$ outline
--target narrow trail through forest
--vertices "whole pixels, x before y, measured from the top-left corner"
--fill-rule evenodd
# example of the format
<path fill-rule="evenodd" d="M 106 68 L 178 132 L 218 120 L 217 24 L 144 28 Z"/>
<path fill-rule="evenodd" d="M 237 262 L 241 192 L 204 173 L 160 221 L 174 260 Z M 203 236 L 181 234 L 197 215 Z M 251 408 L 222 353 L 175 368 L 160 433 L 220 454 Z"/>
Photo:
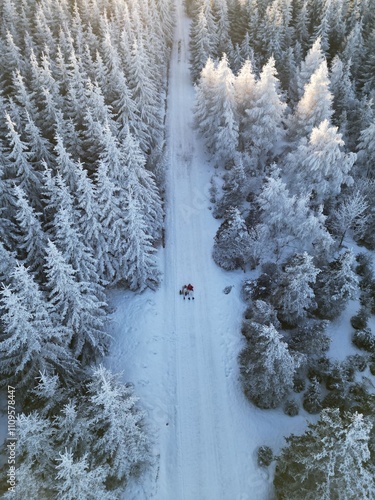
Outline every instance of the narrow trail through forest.
<path fill-rule="evenodd" d="M 280 412 L 263 412 L 251 406 L 245 398 L 238 381 L 237 357 L 242 345 L 240 330 L 244 305 L 240 297 L 240 287 L 244 275 L 242 271 L 228 273 L 216 266 L 211 257 L 213 240 L 219 224 L 210 213 L 210 178 L 213 171 L 200 139 L 193 126 L 194 91 L 189 72 L 189 21 L 185 16 L 182 0 L 176 0 L 177 22 L 170 69 L 167 120 L 167 142 L 168 164 L 166 197 L 165 248 L 160 250 L 160 266 L 163 274 L 160 288 L 155 292 L 149 290 L 141 294 L 119 291 L 113 292 L 111 302 L 115 309 L 112 331 L 114 341 L 108 363 L 114 371 L 123 371 L 126 379 L 133 382 L 153 431 L 155 466 L 152 474 L 128 486 L 123 499 L 130 500 L 267 500 L 272 496 L 271 474 L 256 465 L 256 449 L 263 443 L 279 448 L 283 441 L 280 428 L 289 433 L 305 425 L 302 417 L 291 419 Z M 177 290 L 188 281 L 195 285 L 195 301 L 183 300 Z M 229 285 L 235 286 L 227 296 L 223 291 Z"/>
<path fill-rule="evenodd" d="M 175 337 L 173 346 L 174 352 L 167 355 L 171 362 L 169 369 L 169 386 L 174 398 L 170 412 L 173 417 L 162 447 L 166 455 L 161 462 L 160 481 L 166 488 L 160 491 L 160 499 L 223 499 L 250 498 L 250 485 L 245 486 L 246 476 L 242 477 L 242 467 L 238 468 L 238 439 L 249 441 L 249 437 L 238 424 L 230 379 L 225 364 L 226 349 L 223 337 L 233 314 L 233 300 L 223 301 L 223 291 L 228 279 L 214 264 L 211 257 L 213 238 L 217 225 L 209 210 L 210 173 L 202 145 L 193 128 L 193 113 L 194 91 L 189 74 L 189 23 L 185 16 L 181 0 L 177 0 L 177 24 L 170 74 L 167 123 L 167 145 L 169 157 L 169 169 L 167 185 L 166 241 L 164 273 L 164 313 Z M 184 301 L 177 293 L 178 287 L 189 281 L 195 285 L 195 301 Z"/>

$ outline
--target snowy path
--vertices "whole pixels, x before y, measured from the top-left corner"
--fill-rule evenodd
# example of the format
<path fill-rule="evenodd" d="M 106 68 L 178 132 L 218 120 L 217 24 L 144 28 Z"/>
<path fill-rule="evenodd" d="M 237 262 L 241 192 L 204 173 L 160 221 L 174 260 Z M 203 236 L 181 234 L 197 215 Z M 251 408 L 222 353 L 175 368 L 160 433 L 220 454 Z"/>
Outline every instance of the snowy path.
<path fill-rule="evenodd" d="M 304 426 L 304 418 L 289 419 L 280 412 L 262 412 L 254 408 L 245 400 L 238 383 L 237 355 L 241 346 L 240 324 L 244 306 L 239 297 L 242 272 L 226 273 L 215 265 L 211 257 L 213 238 L 218 227 L 209 210 L 210 169 L 200 141 L 192 127 L 194 91 L 190 82 L 188 44 L 189 24 L 183 13 L 182 0 L 177 0 L 177 26 L 171 66 L 167 122 L 167 141 L 170 164 L 167 179 L 166 248 L 160 252 L 163 283 L 156 293 L 148 291 L 141 295 L 119 292 L 113 293 L 113 304 L 117 309 L 114 318 L 113 334 L 115 341 L 108 363 L 116 371 L 124 370 L 124 380 L 132 380 L 155 430 L 155 453 L 158 457 L 157 471 L 140 484 L 132 484 L 124 498 L 137 500 L 153 498 L 160 500 L 260 500 L 270 498 L 272 489 L 267 471 L 259 469 L 256 464 L 256 447 L 266 443 L 277 450 L 282 443 L 282 435 Z M 186 282 L 194 283 L 196 292 L 194 301 L 183 300 L 178 294 L 179 287 Z M 229 285 L 235 285 L 231 293 L 225 296 L 222 289 Z"/>

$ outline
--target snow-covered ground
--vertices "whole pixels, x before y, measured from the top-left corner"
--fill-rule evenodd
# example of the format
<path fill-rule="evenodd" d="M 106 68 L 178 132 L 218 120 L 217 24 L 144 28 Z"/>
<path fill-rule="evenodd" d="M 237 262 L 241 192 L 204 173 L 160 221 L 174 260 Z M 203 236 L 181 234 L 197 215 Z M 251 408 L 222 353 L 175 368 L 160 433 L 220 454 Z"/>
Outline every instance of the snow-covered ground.
<path fill-rule="evenodd" d="M 217 267 L 211 257 L 213 238 L 219 225 L 210 212 L 209 190 L 212 171 L 200 140 L 193 128 L 192 108 L 194 99 L 194 89 L 190 82 L 188 45 L 189 21 L 185 18 L 181 0 L 177 0 L 177 23 L 170 75 L 167 119 L 169 164 L 167 177 L 166 234 L 166 248 L 159 251 L 163 280 L 157 292 L 147 291 L 139 295 L 118 291 L 113 292 L 111 298 L 116 311 L 113 315 L 112 331 L 114 342 L 107 363 L 114 371 L 124 371 L 124 380 L 132 381 L 144 407 L 154 435 L 155 466 L 153 472 L 130 486 L 123 498 L 138 500 L 153 498 L 163 500 L 259 500 L 272 498 L 272 477 L 266 470 L 258 467 L 256 461 L 257 446 L 264 444 L 269 445 L 277 452 L 284 443 L 283 437 L 292 433 L 302 433 L 306 425 L 306 414 L 291 418 L 279 411 L 260 411 L 245 399 L 238 381 L 237 356 L 242 344 L 240 328 L 244 305 L 239 295 L 244 272 L 228 273 Z M 195 285 L 195 301 L 183 300 L 178 293 L 179 288 L 188 281 Z M 231 284 L 235 286 L 229 294 L 224 294 L 223 289 Z"/>

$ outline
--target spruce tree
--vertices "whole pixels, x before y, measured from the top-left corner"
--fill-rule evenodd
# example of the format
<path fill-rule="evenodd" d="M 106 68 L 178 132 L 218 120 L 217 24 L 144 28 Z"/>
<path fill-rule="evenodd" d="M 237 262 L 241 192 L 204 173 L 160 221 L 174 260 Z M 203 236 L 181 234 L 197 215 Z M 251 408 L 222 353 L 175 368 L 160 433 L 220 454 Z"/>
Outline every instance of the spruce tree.
<path fill-rule="evenodd" d="M 356 413 L 347 413 L 341 416 L 338 409 L 322 410 L 320 420 L 316 424 L 310 423 L 306 432 L 300 436 L 293 435 L 286 438 L 287 444 L 278 457 L 274 482 L 276 493 L 280 498 L 287 498 L 291 500 L 298 500 L 302 497 L 314 500 L 331 499 L 341 492 L 348 498 L 371 498 L 375 493 L 373 467 L 370 462 L 369 438 L 372 425 L 363 415 Z"/>
<path fill-rule="evenodd" d="M 269 326 L 256 323 L 252 323 L 248 339 L 248 343 L 244 350 L 240 353 L 239 359 L 242 384 L 246 395 L 257 406 L 264 409 L 276 408 L 292 389 L 294 374 L 300 363 L 300 359 L 289 352 L 287 344 L 271 323 Z"/>
<path fill-rule="evenodd" d="M 225 215 L 225 219 L 219 228 L 215 237 L 215 241 L 213 249 L 213 259 L 219 266 L 227 270 L 231 270 L 239 268 L 245 269 L 248 260 L 248 256 L 250 249 L 250 236 L 244 220 L 237 208 L 230 208 Z"/>

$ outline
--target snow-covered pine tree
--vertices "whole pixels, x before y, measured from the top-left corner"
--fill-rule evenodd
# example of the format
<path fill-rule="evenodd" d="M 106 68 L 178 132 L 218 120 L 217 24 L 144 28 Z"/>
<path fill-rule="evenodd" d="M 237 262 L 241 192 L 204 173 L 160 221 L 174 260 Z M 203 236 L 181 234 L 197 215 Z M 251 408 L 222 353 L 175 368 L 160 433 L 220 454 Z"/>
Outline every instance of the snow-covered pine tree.
<path fill-rule="evenodd" d="M 17 247 L 21 259 L 27 268 L 33 271 L 40 272 L 44 264 L 44 255 L 47 239 L 42 227 L 40 219 L 40 213 L 36 213 L 28 201 L 26 196 L 21 187 L 15 186 L 14 190 L 16 199 L 17 209 L 16 217 L 17 223 L 17 234 L 15 238 L 17 243 Z"/>
<path fill-rule="evenodd" d="M 212 125 L 212 129 L 214 134 L 212 138 L 213 147 L 215 156 L 219 164 L 233 164 L 234 159 L 238 146 L 238 120 L 237 116 L 234 83 L 235 78 L 231 70 L 228 65 L 226 54 L 224 54 L 218 65 L 217 70 L 217 81 L 216 90 L 212 100 L 212 107 L 210 110 L 210 114 L 215 121 Z"/>
<path fill-rule="evenodd" d="M 240 70 L 234 81 L 235 98 L 239 120 L 239 149 L 243 152 L 245 144 L 249 141 L 248 135 L 249 131 L 249 125 L 248 123 L 249 119 L 246 110 L 250 109 L 254 104 L 253 102 L 256 95 L 256 81 L 253 66 L 250 60 L 246 60 Z"/>
<path fill-rule="evenodd" d="M 221 114 L 216 118 L 213 114 L 213 105 L 216 92 L 216 88 L 218 84 L 218 76 L 216 67 L 212 59 L 209 57 L 201 72 L 199 81 L 196 90 L 194 113 L 195 124 L 206 141 L 206 145 L 209 149 L 213 147 L 213 142 L 212 138 L 214 133 L 214 128 L 217 120 L 220 118 Z"/>
<path fill-rule="evenodd" d="M 10 283 L 11 275 L 17 263 L 16 256 L 16 252 L 10 252 L 4 245 L 3 241 L 0 238 L 0 286 L 6 286 Z"/>
<path fill-rule="evenodd" d="M 234 165 L 225 176 L 225 181 L 222 188 L 224 192 L 223 196 L 220 199 L 216 201 L 216 205 L 213 213 L 215 218 L 224 218 L 226 211 L 233 207 L 240 207 L 244 201 L 247 193 L 247 187 L 246 176 L 241 156 L 240 154 L 236 154 L 234 160 Z"/>
<path fill-rule="evenodd" d="M 215 237 L 215 241 L 213 249 L 213 259 L 219 266 L 227 270 L 241 268 L 245 269 L 248 260 L 248 256 L 250 249 L 250 236 L 244 220 L 238 209 L 231 207 L 225 215 L 225 219 L 219 228 Z"/>
<path fill-rule="evenodd" d="M 343 252 L 335 259 L 322 268 L 322 272 L 318 275 L 315 287 L 315 296 L 317 304 L 317 313 L 322 317 L 328 319 L 333 319 L 339 315 L 344 309 L 349 299 L 354 297 L 358 287 L 358 276 L 354 270 L 354 256 L 352 251 L 348 250 Z"/>
<path fill-rule="evenodd" d="M 41 129 L 37 126 L 28 113 L 26 113 L 27 121 L 25 127 L 25 133 L 28 145 L 31 153 L 30 158 L 30 163 L 34 166 L 35 170 L 40 170 L 40 163 L 46 163 L 50 167 L 51 167 L 54 157 L 53 153 L 51 151 L 51 143 L 44 137 L 42 135 Z"/>
<path fill-rule="evenodd" d="M 301 254 L 296 254 L 289 258 L 283 267 L 283 272 L 281 273 L 277 288 L 272 297 L 271 302 L 279 313 L 279 319 L 289 325 L 296 326 L 298 322 L 305 318 L 309 310 L 315 309 L 315 296 L 313 287 L 320 270 L 313 265 L 313 257 L 305 252 Z"/>
<path fill-rule="evenodd" d="M 285 170 L 289 170 L 293 175 L 293 188 L 295 192 L 311 194 L 312 205 L 318 206 L 332 199 L 340 193 L 343 184 L 349 186 L 353 184 L 353 179 L 349 174 L 356 159 L 356 153 L 345 153 L 343 150 L 344 142 L 336 127 L 330 126 L 328 120 L 324 120 L 319 126 L 313 128 L 308 143 L 302 139 L 298 148 L 293 152 L 287 155 L 285 162 Z"/>
<path fill-rule="evenodd" d="M 142 149 L 145 153 L 149 153 L 154 147 L 162 141 L 162 133 L 163 125 L 161 109 L 161 99 L 160 93 L 156 87 L 154 79 L 151 72 L 151 62 L 142 41 L 135 39 L 132 46 L 131 53 L 131 66 L 130 64 L 128 79 L 133 98 L 137 106 L 137 112 L 142 121 L 146 126 L 146 131 L 143 135 L 141 130 L 137 131 L 139 135 L 138 137 Z"/>
<path fill-rule="evenodd" d="M 90 248 L 95 264 L 95 268 L 99 278 L 105 281 L 104 272 L 104 264 L 108 257 L 109 250 L 106 238 L 103 234 L 103 229 L 100 222 L 101 216 L 100 209 L 96 199 L 96 186 L 88 175 L 86 170 L 78 162 L 76 172 L 76 178 L 77 186 L 75 202 L 76 212 L 76 221 L 78 233 L 81 237 L 82 241 Z"/>
<path fill-rule="evenodd" d="M 311 77 L 324 61 L 325 57 L 321 47 L 321 40 L 319 36 L 309 50 L 304 60 L 301 64 L 301 66 L 297 74 L 298 99 L 301 99 L 305 91 L 305 87 L 310 81 Z"/>
<path fill-rule="evenodd" d="M 335 56 L 331 64 L 330 81 L 331 79 L 331 88 L 333 95 L 333 107 L 334 109 L 333 122 L 343 130 L 347 128 L 347 120 L 352 120 L 355 115 L 358 104 L 359 104 L 355 94 L 355 87 L 351 77 L 351 62 L 344 64 L 339 56 Z M 345 137 L 345 142 L 353 146 L 355 144 L 349 133 Z"/>
<path fill-rule="evenodd" d="M 294 137 L 303 137 L 310 134 L 314 127 L 318 127 L 321 122 L 325 120 L 329 123 L 333 114 L 332 105 L 333 97 L 330 88 L 330 83 L 327 64 L 324 59 L 311 76 L 309 82 L 304 87 L 304 93 L 297 105 L 295 112 L 290 121 L 290 128 L 289 133 Z"/>
<path fill-rule="evenodd" d="M 77 498 L 84 498 L 88 500 L 93 500 L 99 497 L 104 500 L 109 500 L 113 499 L 113 492 L 107 492 L 105 484 L 107 472 L 105 468 L 101 466 L 89 469 L 88 456 L 86 455 L 75 460 L 71 450 L 66 449 L 63 453 L 59 452 L 58 464 L 56 467 L 57 474 L 55 479 L 56 483 L 55 488 L 58 498 L 62 500 L 71 500 Z"/>
<path fill-rule="evenodd" d="M 48 297 L 63 325 L 72 332 L 72 341 L 71 345 L 74 355 L 81 358 L 86 362 L 105 355 L 108 345 L 108 335 L 104 330 L 105 316 L 107 305 L 98 292 L 98 285 L 83 281 L 79 282 L 75 277 L 76 272 L 53 243 L 49 241 L 47 249 L 45 271 L 47 276 L 46 287 L 48 291 Z"/>
<path fill-rule="evenodd" d="M 40 416 L 37 412 L 33 412 L 28 415 L 21 414 L 16 418 L 17 433 L 16 452 L 20 458 L 17 470 L 19 474 L 20 485 L 15 488 L 15 492 L 9 491 L 5 493 L 4 498 L 21 500 L 28 496 L 32 498 L 48 498 L 51 496 L 54 482 L 54 477 L 52 477 L 54 456 L 53 441 L 53 426 L 49 420 Z"/>
<path fill-rule="evenodd" d="M 133 291 L 138 290 L 142 291 L 147 287 L 154 288 L 158 285 L 160 276 L 157 267 L 155 257 L 155 249 L 152 244 L 152 238 L 148 233 L 148 229 L 145 220 L 145 216 L 142 212 L 138 199 L 133 191 L 129 190 L 125 202 L 125 212 L 124 216 L 125 230 L 125 239 L 122 245 L 123 249 L 121 258 L 122 266 L 124 270 L 124 276 L 129 287 Z"/>
<path fill-rule="evenodd" d="M 299 500 L 303 497 L 315 500 L 327 500 L 344 491 L 347 498 L 370 498 L 375 495 L 374 472 L 370 459 L 369 441 L 372 424 L 362 415 L 357 413 L 340 415 L 339 409 L 322 410 L 319 422 L 314 424 L 310 423 L 306 432 L 300 436 L 293 435 L 286 438 L 287 444 L 278 457 L 274 482 L 278 497 Z"/>
<path fill-rule="evenodd" d="M 122 261 L 122 246 L 125 236 L 125 225 L 118 195 L 119 191 L 108 174 L 108 165 L 104 162 L 99 160 L 99 165 L 95 176 L 96 184 L 95 196 L 96 202 L 99 208 L 99 223 L 102 229 L 100 235 L 102 248 L 108 249 L 108 252 L 104 252 L 101 260 L 98 264 L 98 268 L 102 277 L 110 283 L 115 279 L 118 280 L 123 276 Z"/>
<path fill-rule="evenodd" d="M 303 399 L 303 407 L 308 413 L 312 414 L 316 414 L 320 412 L 322 408 L 321 400 L 322 400 L 321 388 L 318 380 L 315 376 L 311 382 L 311 383 L 304 394 Z"/>
<path fill-rule="evenodd" d="M 279 257 L 285 251 L 289 252 L 293 248 L 301 248 L 301 250 L 307 250 L 312 254 L 328 254 L 333 241 L 324 225 L 326 218 L 319 209 L 314 213 L 309 207 L 309 196 L 291 196 L 277 168 L 266 180 L 261 193 L 257 196 L 255 201 L 260 210 L 260 222 L 258 231 L 263 237 L 264 250 L 267 248 L 275 252 Z"/>
<path fill-rule="evenodd" d="M 217 56 L 221 58 L 225 54 L 229 54 L 229 52 L 231 47 L 229 35 L 229 26 L 228 9 L 228 5 L 227 0 L 214 0 L 213 5 L 213 9 L 216 27 L 217 41 L 217 47 L 216 52 Z"/>
<path fill-rule="evenodd" d="M 369 206 L 365 196 L 358 190 L 353 193 L 342 200 L 339 205 L 331 214 L 331 226 L 338 236 L 339 240 L 339 247 L 341 247 L 344 239 L 348 231 L 352 229 L 354 237 L 358 238 L 363 235 L 368 217 L 367 210 Z"/>
<path fill-rule="evenodd" d="M 292 355 L 288 350 L 288 346 L 272 324 L 268 325 L 261 325 L 257 323 L 252 323 L 247 345 L 244 350 L 240 353 L 239 360 L 240 365 L 241 379 L 245 393 L 250 400 L 259 407 L 264 409 L 275 408 L 279 405 L 293 387 L 293 380 L 295 372 L 301 362 L 300 357 Z"/>
<path fill-rule="evenodd" d="M 202 69 L 206 64 L 208 58 L 210 57 L 221 56 L 221 54 L 217 54 L 218 42 L 218 36 L 215 21 L 212 10 L 212 4 L 211 0 L 204 0 L 200 6 L 198 11 L 194 16 L 191 26 L 190 39 L 190 47 L 191 57 L 190 61 L 191 67 L 191 73 L 193 81 L 197 81 Z"/>
<path fill-rule="evenodd" d="M 132 192 L 139 205 L 139 209 L 144 218 L 147 230 L 153 241 L 160 240 L 163 221 L 163 214 L 160 195 L 156 184 L 154 175 L 146 168 L 146 158 L 140 147 L 139 142 L 132 134 L 128 133 L 123 140 L 121 146 L 122 169 L 112 170 L 112 179 L 116 185 L 122 185 L 126 192 Z"/>
<path fill-rule="evenodd" d="M 75 370 L 75 363 L 68 349 L 70 338 L 69 330 L 61 326 L 57 321 L 52 308 L 43 295 L 33 277 L 23 265 L 18 265 L 10 275 L 11 281 L 10 285 L 1 291 L 1 306 L 4 312 L 2 319 L 3 331 L 0 342 L 1 360 L 0 366 L 3 384 L 10 384 L 25 388 L 32 386 L 39 372 L 52 373 L 56 370 L 70 378 Z"/>
<path fill-rule="evenodd" d="M 261 71 L 260 77 L 255 86 L 255 95 L 251 107 L 246 110 L 248 124 L 247 127 L 248 139 L 245 147 L 248 151 L 258 162 L 258 168 L 263 171 L 268 160 L 273 157 L 279 147 L 284 134 L 284 130 L 283 123 L 286 104 L 282 101 L 279 88 L 280 86 L 275 66 L 275 59 L 271 57 Z"/>
<path fill-rule="evenodd" d="M 127 481 L 130 476 L 140 471 L 150 460 L 149 444 L 143 424 L 144 414 L 137 405 L 138 400 L 134 395 L 132 389 L 119 381 L 119 377 L 100 365 L 94 369 L 88 387 L 88 402 L 84 412 L 88 422 L 88 427 L 95 438 L 92 443 L 93 449 L 100 463 L 107 463 L 110 468 L 110 477 L 116 481 Z"/>
<path fill-rule="evenodd" d="M 360 168 L 359 174 L 361 177 L 373 179 L 375 178 L 375 121 L 368 126 L 368 127 L 361 131 L 357 148 L 359 153 L 357 154 L 358 160 L 357 162 Z"/>
<path fill-rule="evenodd" d="M 34 206 L 38 206 L 40 203 L 41 187 L 41 181 L 40 176 L 32 165 L 30 160 L 31 154 L 27 145 L 22 139 L 16 128 L 15 124 L 7 112 L 5 117 L 8 130 L 7 139 L 8 137 L 9 150 L 5 154 L 7 177 L 12 179 L 14 183 L 22 188 L 32 202 Z"/>

